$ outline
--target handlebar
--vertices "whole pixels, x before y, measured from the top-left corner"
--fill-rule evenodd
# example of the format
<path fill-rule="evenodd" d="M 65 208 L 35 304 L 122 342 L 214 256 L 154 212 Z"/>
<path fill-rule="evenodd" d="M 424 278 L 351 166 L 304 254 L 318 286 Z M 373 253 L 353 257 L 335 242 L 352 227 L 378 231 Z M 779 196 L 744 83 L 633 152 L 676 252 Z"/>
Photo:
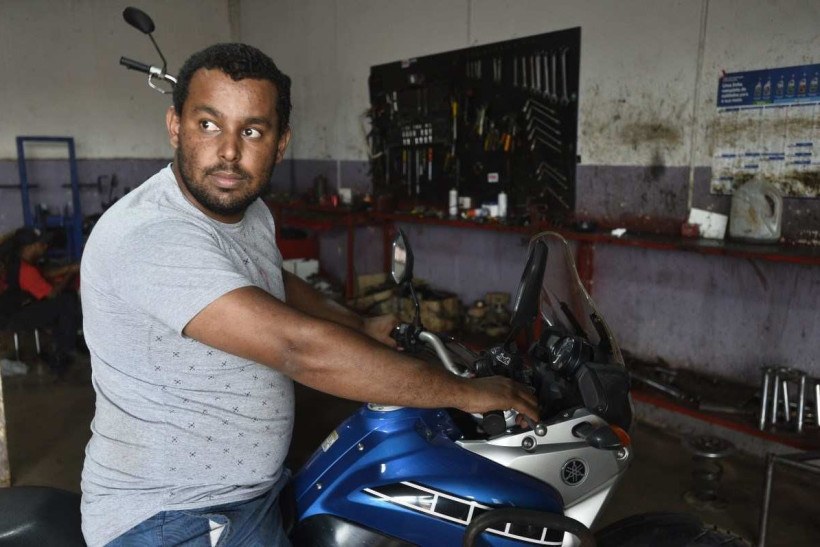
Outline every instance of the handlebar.
<path fill-rule="evenodd" d="M 454 363 L 445 346 L 438 335 L 411 324 L 407 323 L 400 323 L 395 327 L 391 333 L 391 337 L 397 342 L 398 347 L 411 351 L 415 351 L 420 342 L 432 347 L 446 369 L 453 374 L 459 376 L 470 376 L 469 372 L 461 369 Z"/>
<path fill-rule="evenodd" d="M 148 74 L 152 73 L 150 65 L 145 64 L 126 57 L 121 57 L 119 63 L 129 69 L 134 70 Z"/>
<path fill-rule="evenodd" d="M 177 82 L 177 78 L 164 72 L 164 68 L 145 64 L 126 57 L 120 57 L 120 64 L 129 69 L 145 73 L 149 75 L 148 82 L 149 86 L 159 92 L 165 94 L 170 92 L 170 90 L 161 86 L 154 85 L 154 78 L 170 83 L 172 88 Z"/>
<path fill-rule="evenodd" d="M 408 323 L 400 323 L 391 331 L 391 336 L 397 343 L 400 348 L 414 352 L 422 342 L 433 349 L 445 368 L 454 375 L 465 377 L 470 377 L 474 374 L 469 370 L 463 369 L 454 363 L 445 345 L 437 334 Z M 512 423 L 516 413 L 508 411 L 496 410 L 481 414 L 473 414 L 479 420 L 485 432 L 491 437 L 502 434 Z M 517 368 L 515 361 L 518 356 L 512 356 L 494 347 L 490 352 L 493 358 L 508 367 L 512 364 L 513 369 Z M 541 431 L 544 427 L 524 416 L 527 422 L 533 430 Z M 487 363 L 485 374 L 477 374 L 490 376 L 498 373 Z M 520 381 L 524 378 L 513 378 Z"/>
<path fill-rule="evenodd" d="M 418 334 L 419 340 L 428 344 L 433 348 L 447 370 L 458 376 L 465 376 L 466 372 L 461 370 L 454 364 L 447 351 L 444 345 L 438 336 L 428 331 L 421 330 Z"/>

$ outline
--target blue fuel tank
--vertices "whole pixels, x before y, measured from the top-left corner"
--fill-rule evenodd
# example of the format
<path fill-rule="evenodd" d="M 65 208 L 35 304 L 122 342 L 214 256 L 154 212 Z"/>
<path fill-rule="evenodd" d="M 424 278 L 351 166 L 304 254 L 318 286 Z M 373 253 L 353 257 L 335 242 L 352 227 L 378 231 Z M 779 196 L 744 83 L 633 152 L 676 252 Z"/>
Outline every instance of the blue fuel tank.
<path fill-rule="evenodd" d="M 335 430 L 294 478 L 297 513 L 293 544 L 328 545 L 460 545 L 466 526 L 478 515 L 499 507 L 516 507 L 563 514 L 563 502 L 559 493 L 549 485 L 461 448 L 455 441 L 462 435 L 447 410 L 370 406 L 362 407 Z M 540 528 L 512 525 L 491 529 L 484 536 L 489 545 L 560 545 L 564 533 Z"/>

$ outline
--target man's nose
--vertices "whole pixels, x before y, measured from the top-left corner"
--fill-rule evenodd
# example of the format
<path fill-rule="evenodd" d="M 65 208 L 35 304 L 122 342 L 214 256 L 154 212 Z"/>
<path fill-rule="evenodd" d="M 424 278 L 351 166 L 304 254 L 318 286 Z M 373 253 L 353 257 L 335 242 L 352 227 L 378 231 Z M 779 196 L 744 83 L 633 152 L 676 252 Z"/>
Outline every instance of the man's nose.
<path fill-rule="evenodd" d="M 220 142 L 219 153 L 220 158 L 228 162 L 238 162 L 241 158 L 241 139 L 236 135 L 227 132 L 224 133 Z"/>

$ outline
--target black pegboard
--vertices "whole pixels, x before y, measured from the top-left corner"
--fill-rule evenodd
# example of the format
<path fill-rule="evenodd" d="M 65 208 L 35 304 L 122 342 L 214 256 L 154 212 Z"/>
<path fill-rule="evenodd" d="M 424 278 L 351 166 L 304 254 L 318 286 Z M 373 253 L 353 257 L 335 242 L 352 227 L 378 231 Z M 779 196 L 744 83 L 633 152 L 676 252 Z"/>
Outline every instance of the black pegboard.
<path fill-rule="evenodd" d="M 569 29 L 400 61 L 372 67 L 370 75 L 372 175 L 376 192 L 438 205 L 446 204 L 449 189 L 456 188 L 460 194 L 474 197 L 474 203 L 494 200 L 502 189 L 508 194 L 511 208 L 522 212 L 527 205 L 544 204 L 552 218 L 564 218 L 574 211 L 575 192 L 580 44 L 581 28 Z"/>

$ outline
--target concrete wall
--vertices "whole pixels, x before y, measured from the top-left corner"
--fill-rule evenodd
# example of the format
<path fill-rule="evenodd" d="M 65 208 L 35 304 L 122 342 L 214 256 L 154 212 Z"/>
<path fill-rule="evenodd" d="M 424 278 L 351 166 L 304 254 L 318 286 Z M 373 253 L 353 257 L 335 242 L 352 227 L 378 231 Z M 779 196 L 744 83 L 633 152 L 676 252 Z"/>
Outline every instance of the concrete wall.
<path fill-rule="evenodd" d="M 627 226 L 680 224 L 692 205 L 727 213 L 730 199 L 709 195 L 709 184 L 718 73 L 817 62 L 819 5 L 809 0 L 769 1 L 560 1 L 492 0 L 379 2 L 374 0 L 335 2 L 242 0 L 241 38 L 267 50 L 294 79 L 294 134 L 293 159 L 322 158 L 329 180 L 335 180 L 334 159 L 342 170 L 368 160 L 360 125 L 360 115 L 368 107 L 367 80 L 370 65 L 576 26 L 582 26 L 579 126 L 578 215 Z M 785 364 L 820 372 L 812 353 L 817 350 L 820 268 L 706 256 L 684 252 L 648 251 L 601 245 L 597 246 L 594 296 L 624 347 L 643 358 L 662 358 L 674 366 L 692 367 L 756 382 L 758 365 Z M 526 251 L 518 236 L 447 228 L 405 226 L 416 250 L 419 275 L 458 293 L 468 303 L 491 290 L 515 290 Z M 787 199 L 783 233 L 795 236 L 820 228 L 820 200 Z M 381 239 L 364 229 L 357 231 L 357 268 L 360 274 L 377 268 Z M 344 273 L 343 234 L 331 233 L 321 241 L 324 266 L 341 277 Z"/>
<path fill-rule="evenodd" d="M 303 191 L 321 173 L 333 183 L 364 191 L 369 185 L 362 115 L 368 106 L 367 81 L 370 65 L 576 26 L 582 27 L 579 127 L 578 214 L 630 226 L 643 221 L 678 223 L 692 205 L 726 211 L 729 201 L 708 193 L 718 72 L 818 62 L 820 5 L 811 0 L 638 1 L 564 0 L 402 0 L 202 0 L 154 1 L 140 3 L 157 21 L 156 37 L 175 69 L 189 53 L 211 43 L 237 37 L 269 53 L 294 80 L 294 138 L 286 161 L 273 176 L 278 191 Z M 17 184 L 13 136 L 21 134 L 73 135 L 77 141 L 82 183 L 104 174 L 118 173 L 121 186 L 134 186 L 170 157 L 162 118 L 168 100 L 146 89 L 141 76 L 117 66 L 119 55 L 150 61 L 157 59 L 148 40 L 120 21 L 123 5 L 101 0 L 0 2 L 0 63 L 5 79 L 0 89 L 0 184 Z M 671 364 L 714 369 L 751 379 L 762 360 L 817 369 L 820 365 L 807 363 L 810 349 L 816 349 L 818 268 L 599 246 L 595 296 L 626 348 L 646 357 L 664 356 Z M 409 234 L 419 255 L 419 273 L 470 301 L 490 290 L 514 290 L 522 266 L 524 249 L 517 236 L 413 226 Z M 786 200 L 785 234 L 820 228 L 820 200 Z M 381 241 L 376 231 L 364 229 L 357 241 L 357 269 L 362 273 L 379 268 Z M 0 189 L 0 232 L 17 226 L 21 220 L 18 192 Z M 343 272 L 343 236 L 333 232 L 322 243 L 327 269 Z M 47 179 L 58 179 L 66 167 L 45 160 L 32 169 Z M 66 200 L 64 190 L 58 188 L 33 198 L 60 207 Z M 99 200 L 94 190 L 84 191 L 89 212 Z M 670 318 L 679 318 L 677 335 L 669 338 Z M 47 151 L 33 150 L 34 158 L 49 158 Z"/>
<path fill-rule="evenodd" d="M 748 1 L 588 1 L 486 0 L 380 2 L 375 0 L 334 2 L 315 0 L 242 0 L 241 37 L 269 52 L 294 79 L 294 135 L 292 159 L 333 159 L 346 170 L 356 170 L 349 164 L 368 160 L 361 116 L 368 106 L 367 79 L 371 65 L 576 26 L 582 27 L 578 150 L 582 160 L 578 170 L 577 215 L 630 227 L 646 226 L 647 221 L 667 227 L 681 223 L 692 206 L 728 213 L 729 198 L 709 195 L 709 169 L 715 138 L 715 102 L 719 72 L 810 63 L 820 39 L 816 30 L 820 7 L 810 0 Z M 786 199 L 783 234 L 792 238 L 815 237 L 820 227 L 820 200 Z M 367 179 L 341 177 L 341 185 L 363 187 Z M 339 181 L 332 164 L 323 171 L 333 183 Z"/>

